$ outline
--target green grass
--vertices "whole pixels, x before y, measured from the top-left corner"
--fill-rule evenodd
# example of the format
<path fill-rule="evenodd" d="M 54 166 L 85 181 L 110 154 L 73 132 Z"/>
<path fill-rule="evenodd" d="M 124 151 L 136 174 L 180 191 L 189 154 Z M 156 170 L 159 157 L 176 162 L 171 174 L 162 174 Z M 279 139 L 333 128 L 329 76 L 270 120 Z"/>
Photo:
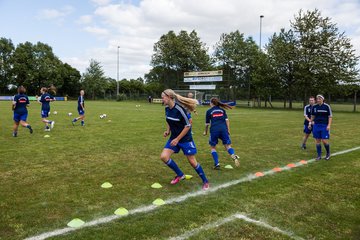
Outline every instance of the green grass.
<path fill-rule="evenodd" d="M 54 102 L 51 108 L 59 113 L 49 117 L 56 121 L 55 128 L 49 133 L 43 132 L 43 125 L 40 121 L 40 107 L 33 102 L 30 106 L 28 119 L 35 131 L 31 136 L 26 129 L 20 129 L 17 139 L 12 137 L 12 115 L 9 102 L 0 102 L 0 184 L 0 239 L 20 239 L 67 226 L 67 222 L 76 217 L 88 221 L 111 214 L 119 207 L 130 209 L 149 204 L 158 197 L 165 199 L 199 190 L 202 183 L 181 153 L 173 156 L 185 173 L 195 175 L 191 181 L 186 181 L 171 187 L 169 183 L 174 174 L 158 159 L 166 140 L 161 136 L 165 128 L 164 111 L 162 105 L 149 105 L 144 102 L 87 102 L 86 104 L 86 127 L 72 126 L 68 112 L 76 113 L 76 102 Z M 204 196 L 192 198 L 177 204 L 163 206 L 152 212 L 128 216 L 110 223 L 80 230 L 54 239 L 161 239 L 180 235 L 190 230 L 240 212 L 307 239 L 360 239 L 360 188 L 359 183 L 360 151 L 333 157 L 329 162 L 323 161 L 238 185 Z M 306 152 L 299 149 L 302 136 L 303 111 L 265 110 L 239 108 L 228 111 L 231 127 L 233 146 L 242 159 L 240 169 L 212 171 L 212 161 L 206 137 L 202 136 L 206 107 L 199 107 L 197 115 L 193 115 L 194 124 L 193 131 L 198 150 L 197 159 L 202 165 L 212 186 L 243 177 L 250 173 L 288 164 L 303 159 L 309 159 L 316 156 L 312 138 L 308 143 L 309 148 Z M 190 239 L 289 239 L 282 235 L 240 220 L 197 234 Z M 331 134 L 332 153 L 360 145 L 360 114 L 334 112 L 334 119 Z M 218 150 L 222 166 L 233 163 L 220 145 Z M 110 189 L 103 189 L 99 186 L 107 180 L 115 186 Z M 164 188 L 154 190 L 149 187 L 154 182 L 160 182 Z M 105 120 L 98 117 L 103 113 L 109 115 Z M 48 133 L 51 138 L 43 138 Z"/>

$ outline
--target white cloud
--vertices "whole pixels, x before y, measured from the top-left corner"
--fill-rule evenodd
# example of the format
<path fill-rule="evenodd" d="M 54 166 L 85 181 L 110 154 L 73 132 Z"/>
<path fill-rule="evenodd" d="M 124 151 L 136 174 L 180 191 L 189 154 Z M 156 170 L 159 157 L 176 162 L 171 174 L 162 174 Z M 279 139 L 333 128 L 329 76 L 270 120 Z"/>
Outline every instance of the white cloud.
<path fill-rule="evenodd" d="M 38 17 L 40 19 L 46 19 L 44 20 L 53 19 L 60 19 L 72 13 L 73 13 L 74 9 L 72 6 L 68 5 L 66 6 L 65 6 L 60 9 L 43 9 L 39 12 Z"/>
<path fill-rule="evenodd" d="M 258 42 L 259 38 L 259 16 L 264 15 L 262 23 L 262 43 L 266 44 L 270 36 L 281 29 L 290 27 L 290 22 L 300 9 L 307 10 L 319 9 L 323 16 L 329 16 L 338 26 L 340 31 L 346 31 L 346 35 L 352 38 L 352 42 L 360 55 L 360 41 L 358 35 L 360 20 L 360 3 L 356 0 L 316 0 L 291 0 L 287 1 L 277 0 L 262 1 L 258 0 L 247 1 L 227 0 L 143 0 L 136 6 L 130 1 L 122 1 L 114 5 L 108 1 L 94 0 L 97 6 L 93 13 L 90 21 L 84 24 L 95 24 L 99 27 L 87 26 L 85 30 L 103 38 L 105 47 L 90 50 L 86 57 L 96 54 L 97 60 L 102 63 L 108 76 L 116 78 L 116 62 L 117 46 L 120 46 L 120 75 L 127 78 L 141 76 L 150 69 L 149 65 L 151 58 L 154 43 L 159 40 L 160 36 L 171 30 L 178 32 L 182 30 L 196 30 L 202 41 L 206 43 L 211 52 L 214 45 L 219 39 L 221 34 L 237 30 L 243 33 L 246 37 L 251 36 Z"/>
<path fill-rule="evenodd" d="M 92 0 L 90 1 L 96 5 L 100 6 L 109 4 L 111 1 L 112 0 Z"/>
<path fill-rule="evenodd" d="M 108 35 L 109 33 L 108 29 L 98 27 L 94 26 L 90 27 L 91 26 L 88 26 L 84 28 L 85 31 L 91 33 L 96 34 L 94 35 L 101 36 Z"/>
<path fill-rule="evenodd" d="M 84 16 L 80 16 L 78 20 L 76 21 L 79 25 L 80 24 L 84 25 L 92 23 L 93 19 L 94 18 L 90 15 L 82 15 Z"/>

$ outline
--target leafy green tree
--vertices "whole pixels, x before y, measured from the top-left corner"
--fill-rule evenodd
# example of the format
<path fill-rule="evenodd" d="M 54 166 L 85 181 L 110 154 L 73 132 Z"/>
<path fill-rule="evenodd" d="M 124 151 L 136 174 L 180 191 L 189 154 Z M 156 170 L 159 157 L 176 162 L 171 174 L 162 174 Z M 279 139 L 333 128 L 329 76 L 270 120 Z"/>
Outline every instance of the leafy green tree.
<path fill-rule="evenodd" d="M 148 82 L 158 82 L 162 84 L 166 87 L 170 87 L 174 88 L 183 82 L 183 72 L 190 71 L 209 70 L 211 67 L 210 58 L 207 53 L 207 49 L 204 43 L 202 43 L 195 30 L 191 32 L 182 31 L 177 35 L 172 31 L 170 31 L 161 37 L 159 41 L 154 46 L 154 53 L 152 57 L 151 64 L 153 68 L 145 77 Z"/>
<path fill-rule="evenodd" d="M 298 50 L 296 44 L 296 40 L 294 34 L 292 30 L 286 31 L 282 28 L 279 34 L 275 33 L 270 39 L 269 43 L 266 48 L 269 60 L 272 67 L 276 75 L 275 77 L 278 79 L 281 91 L 284 98 L 289 100 L 289 108 L 292 108 L 293 99 L 296 95 L 297 89 L 297 82 L 296 74 L 297 66 L 296 66 L 298 55 Z"/>
<path fill-rule="evenodd" d="M 91 58 L 89 67 L 88 67 L 83 75 L 81 80 L 81 84 L 85 91 L 90 95 L 93 100 L 98 96 L 103 96 L 105 91 L 106 88 L 107 90 L 107 83 L 106 79 L 104 75 L 104 71 L 101 66 L 100 63 L 93 59 L 92 60 Z"/>
<path fill-rule="evenodd" d="M 0 93 L 3 93 L 7 91 L 7 89 L 8 85 L 12 83 L 13 79 L 12 78 L 12 70 L 11 72 L 12 65 L 11 61 L 12 55 L 15 49 L 15 48 L 11 40 L 12 39 L 0 38 Z"/>
<path fill-rule="evenodd" d="M 258 84 L 262 75 L 258 71 L 266 70 L 264 66 L 256 64 L 265 64 L 267 61 L 260 61 L 262 57 L 264 57 L 259 48 L 251 37 L 245 39 L 244 34 L 237 31 L 226 34 L 222 34 L 219 41 L 215 44 L 214 60 L 217 65 L 226 72 L 228 73 L 227 77 L 229 78 L 229 84 L 233 89 L 248 88 L 248 98 L 251 98 L 252 94 L 260 94 L 258 97 L 263 93 L 259 89 L 255 89 L 255 80 Z"/>
<path fill-rule="evenodd" d="M 298 68 L 296 71 L 296 77 L 299 81 L 299 86 L 303 93 L 304 103 L 310 93 L 316 91 L 326 92 L 330 94 L 341 82 L 350 83 L 355 81 L 358 74 L 357 66 L 359 58 L 355 53 L 355 50 L 349 38 L 345 36 L 345 32 L 340 32 L 336 24 L 332 22 L 330 18 L 321 16 L 321 12 L 316 9 L 313 11 L 305 11 L 300 10 L 298 14 L 291 23 L 296 41 L 296 47 L 298 52 L 296 62 Z"/>
<path fill-rule="evenodd" d="M 52 49 L 49 45 L 39 42 L 35 45 L 29 42 L 25 42 L 24 44 L 19 44 L 16 48 L 12 57 L 13 68 L 13 72 L 15 80 L 16 85 L 25 85 L 29 94 L 38 94 L 41 87 L 45 86 L 56 85 L 62 82 L 61 77 L 58 70 L 61 65 L 61 61 L 53 54 Z"/>
<path fill-rule="evenodd" d="M 58 72 L 62 81 L 61 82 L 57 82 L 55 86 L 58 88 L 58 94 L 62 96 L 75 96 L 79 94 L 79 90 L 81 86 L 80 82 L 81 76 L 80 72 L 76 69 L 70 66 L 70 65 L 66 63 L 64 64 L 63 64 L 59 67 Z"/>

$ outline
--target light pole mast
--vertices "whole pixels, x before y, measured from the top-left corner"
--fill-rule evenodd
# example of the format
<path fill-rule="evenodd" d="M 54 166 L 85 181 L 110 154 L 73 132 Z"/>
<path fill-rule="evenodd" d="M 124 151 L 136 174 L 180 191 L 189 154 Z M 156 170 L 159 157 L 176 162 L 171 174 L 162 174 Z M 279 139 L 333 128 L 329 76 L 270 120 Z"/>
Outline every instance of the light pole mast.
<path fill-rule="evenodd" d="M 117 49 L 117 97 L 119 94 L 119 52 L 120 46 L 118 46 Z"/>
<path fill-rule="evenodd" d="M 259 43 L 260 47 L 260 50 L 262 50 L 262 20 L 264 17 L 264 15 L 260 15 L 260 39 Z"/>

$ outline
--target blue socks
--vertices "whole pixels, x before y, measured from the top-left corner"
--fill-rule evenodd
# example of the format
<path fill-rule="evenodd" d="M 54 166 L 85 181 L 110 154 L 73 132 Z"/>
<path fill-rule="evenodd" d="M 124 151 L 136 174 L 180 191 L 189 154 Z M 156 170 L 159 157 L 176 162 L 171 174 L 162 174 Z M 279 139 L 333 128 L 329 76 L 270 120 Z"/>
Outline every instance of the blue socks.
<path fill-rule="evenodd" d="M 73 122 L 76 122 L 78 120 L 75 118 L 74 117 Z"/>
<path fill-rule="evenodd" d="M 203 183 L 207 183 L 208 181 L 204 172 L 200 164 L 198 163 L 196 167 L 194 168 L 196 172 L 197 172 L 201 179 L 202 179 Z"/>
<path fill-rule="evenodd" d="M 322 150 L 321 149 L 321 144 L 316 144 L 316 148 L 318 156 L 319 157 L 321 157 Z"/>
<path fill-rule="evenodd" d="M 230 148 L 227 150 L 230 155 L 236 154 L 235 153 L 235 152 L 233 148 Z"/>
<path fill-rule="evenodd" d="M 211 152 L 214 162 L 214 166 L 217 166 L 219 163 L 218 155 L 216 150 L 212 149 Z"/>
<path fill-rule="evenodd" d="M 184 174 L 177 165 L 171 158 L 166 164 L 168 165 L 166 166 L 169 166 L 177 175 L 178 176 L 180 177 L 184 175 Z"/>
<path fill-rule="evenodd" d="M 328 144 L 324 144 L 324 146 L 326 150 L 327 155 L 331 154 L 330 153 L 330 145 Z"/>
<path fill-rule="evenodd" d="M 85 126 L 83 125 L 85 124 L 83 120 L 81 122 L 81 126 Z"/>

